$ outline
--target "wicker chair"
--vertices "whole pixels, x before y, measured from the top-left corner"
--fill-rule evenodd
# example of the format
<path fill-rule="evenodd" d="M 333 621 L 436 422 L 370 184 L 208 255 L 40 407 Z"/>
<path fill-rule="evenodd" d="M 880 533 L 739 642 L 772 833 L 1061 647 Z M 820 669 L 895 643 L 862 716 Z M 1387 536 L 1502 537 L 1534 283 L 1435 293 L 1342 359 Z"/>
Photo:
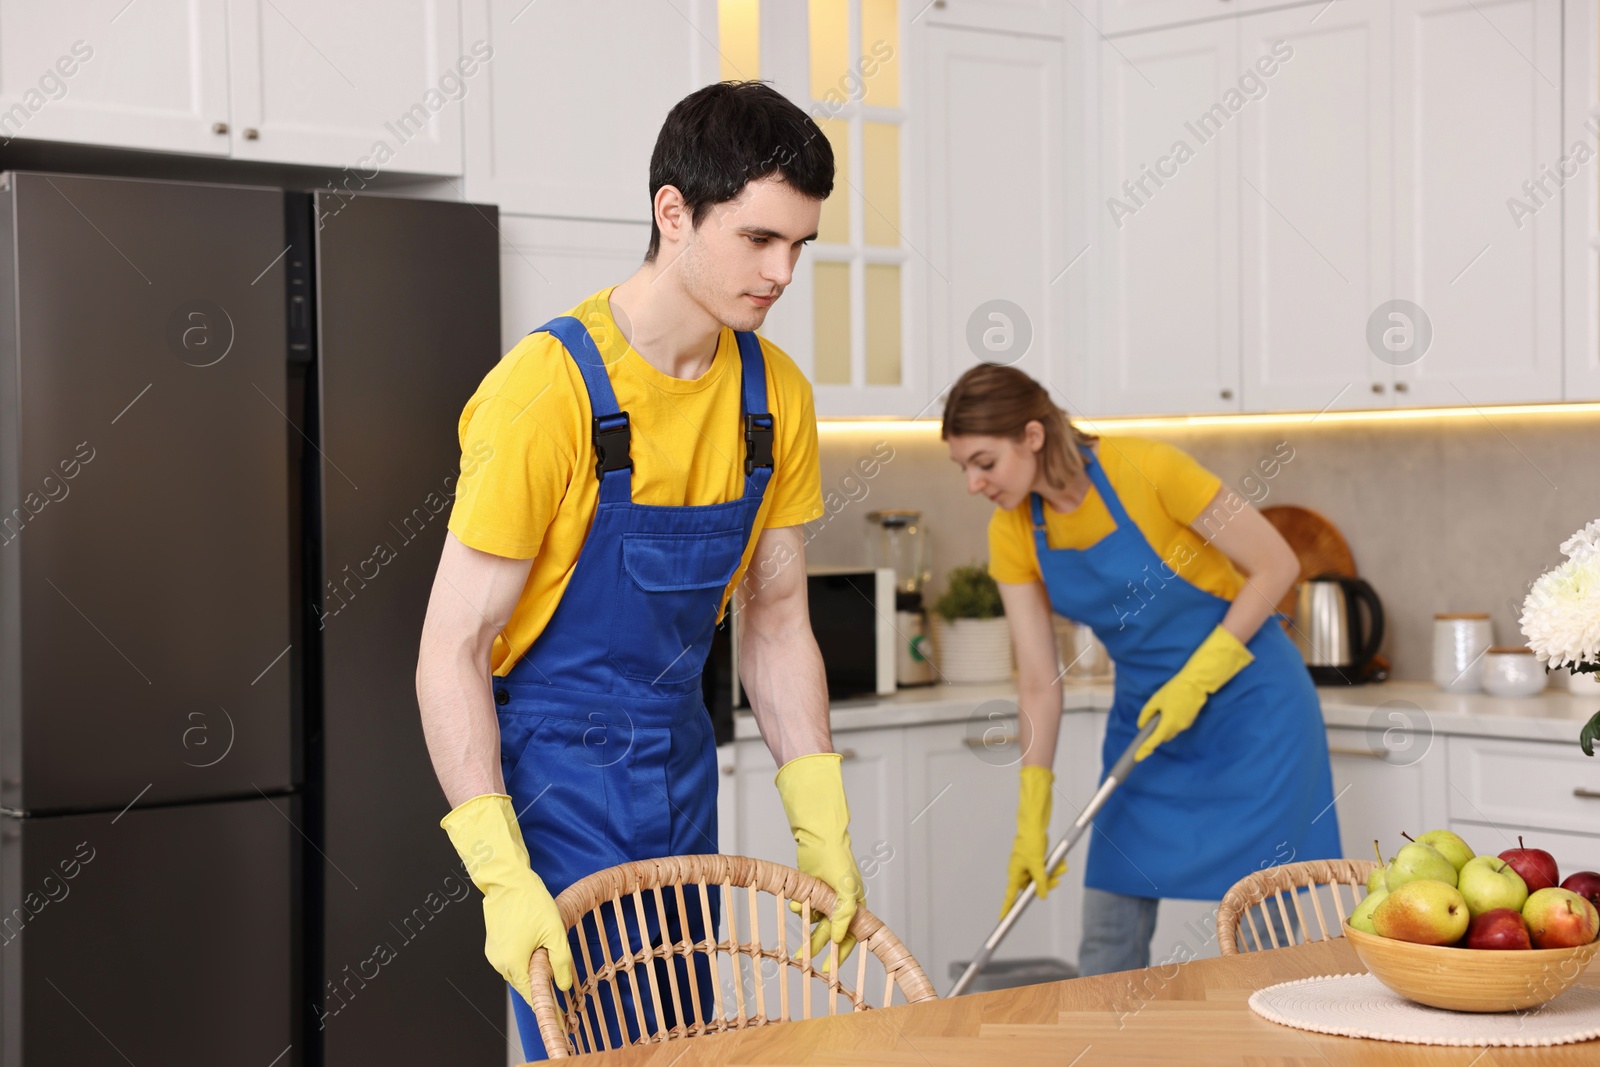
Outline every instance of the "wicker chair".
<path fill-rule="evenodd" d="M 1302 933 L 1302 943 L 1342 936 L 1342 927 L 1347 914 L 1341 894 L 1341 885 L 1351 888 L 1351 912 L 1365 894 L 1366 880 L 1377 864 L 1374 860 L 1331 859 L 1295 863 L 1269 868 L 1245 877 L 1232 886 L 1219 905 L 1216 922 L 1221 955 L 1230 955 L 1253 950 L 1243 932 L 1247 927 L 1254 942 L 1254 950 L 1280 947 L 1278 933 L 1269 917 L 1269 902 L 1275 905 L 1285 931 L 1293 930 L 1290 907 Z M 1308 898 L 1321 938 L 1310 938 L 1311 925 L 1307 923 L 1302 900 Z M 1259 911 L 1267 931 L 1267 940 L 1263 939 L 1254 917 Z M 1334 921 L 1330 930 L 1328 909 L 1323 904 L 1331 898 Z M 1284 904 L 1286 891 L 1290 904 Z"/>
<path fill-rule="evenodd" d="M 531 964 L 534 1009 L 547 1055 L 552 1059 L 633 1044 L 648 1044 L 822 1015 L 813 997 L 815 983 L 830 1015 L 838 1014 L 841 995 L 848 1011 L 868 1011 L 869 959 L 883 983 L 882 1007 L 891 1004 L 897 987 L 905 1003 L 937 999 L 934 988 L 909 951 L 877 917 L 860 907 L 848 929 L 858 942 L 854 961 L 838 966 L 836 946 L 813 961 L 807 924 L 788 905 L 794 900 L 825 914 L 832 909 L 835 894 L 826 884 L 795 869 L 758 859 L 724 855 L 691 855 L 633 862 L 597 872 L 568 887 L 555 900 L 564 924 L 576 937 L 574 986 L 565 994 L 554 989 L 547 950 L 537 950 Z M 854 970 L 854 981 L 848 984 L 838 976 Z"/>

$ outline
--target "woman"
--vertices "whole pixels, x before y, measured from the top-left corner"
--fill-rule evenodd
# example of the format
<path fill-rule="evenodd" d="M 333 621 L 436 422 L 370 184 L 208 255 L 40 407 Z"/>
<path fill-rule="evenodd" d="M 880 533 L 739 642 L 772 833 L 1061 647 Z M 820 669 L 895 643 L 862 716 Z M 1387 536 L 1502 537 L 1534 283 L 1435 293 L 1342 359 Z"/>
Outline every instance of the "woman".
<path fill-rule="evenodd" d="M 1137 753 L 1137 766 L 1096 817 L 1086 865 L 1080 971 L 1084 976 L 1147 966 L 1160 897 L 1217 900 L 1240 878 L 1268 866 L 1340 855 L 1329 759 L 1319 701 L 1302 659 L 1278 622 L 1275 605 L 1299 575 L 1295 554 L 1266 520 L 1184 452 L 1163 443 L 1131 437 L 1095 437 L 1077 430 L 1037 382 L 1014 368 L 980 364 L 960 377 L 947 399 L 941 432 L 972 493 L 982 493 L 997 505 L 989 526 L 990 572 L 997 580 L 1016 651 L 1023 752 L 1017 829 L 1002 914 L 1031 880 L 1042 897 L 1064 868 L 1045 874 L 1055 749 L 1063 703 L 1051 611 L 1091 626 L 1116 663 L 1115 694 L 1101 756 L 1108 767 L 1159 710 L 1158 729 Z"/>

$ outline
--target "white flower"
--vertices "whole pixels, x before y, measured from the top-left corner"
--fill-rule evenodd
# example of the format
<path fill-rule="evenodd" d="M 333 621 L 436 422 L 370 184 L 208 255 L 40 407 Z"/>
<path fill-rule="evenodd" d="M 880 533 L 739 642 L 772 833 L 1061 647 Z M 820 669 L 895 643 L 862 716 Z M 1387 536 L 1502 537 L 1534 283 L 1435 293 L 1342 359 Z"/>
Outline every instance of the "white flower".
<path fill-rule="evenodd" d="M 1592 523 L 1563 546 L 1563 552 L 1573 557 L 1538 578 L 1525 600 L 1520 623 L 1529 647 L 1552 668 L 1573 664 L 1600 661 L 1600 547 L 1593 539 L 1600 535 L 1600 523 Z"/>
<path fill-rule="evenodd" d="M 1587 560 L 1600 550 L 1600 519 L 1588 523 L 1584 528 L 1578 531 L 1562 544 L 1561 549 L 1563 554 L 1576 561 Z"/>

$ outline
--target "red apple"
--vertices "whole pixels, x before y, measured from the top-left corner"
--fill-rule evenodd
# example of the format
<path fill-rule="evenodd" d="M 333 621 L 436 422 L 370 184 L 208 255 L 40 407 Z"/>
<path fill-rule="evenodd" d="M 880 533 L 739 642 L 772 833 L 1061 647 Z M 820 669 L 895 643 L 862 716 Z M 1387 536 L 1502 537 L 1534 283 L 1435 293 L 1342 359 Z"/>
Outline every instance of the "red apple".
<path fill-rule="evenodd" d="M 1593 904 L 1572 891 L 1554 887 L 1539 890 L 1530 896 L 1521 913 L 1528 924 L 1533 945 L 1538 948 L 1564 948 L 1584 945 L 1595 939 L 1600 930 L 1600 913 Z"/>
<path fill-rule="evenodd" d="M 1519 848 L 1505 850 L 1498 857 L 1507 862 L 1524 880 L 1530 893 L 1546 888 L 1557 887 L 1561 881 L 1555 858 L 1548 851 L 1524 847 L 1521 835 L 1518 836 Z"/>
<path fill-rule="evenodd" d="M 1530 949 L 1532 945 L 1527 924 L 1519 912 L 1509 908 L 1496 908 L 1479 914 L 1472 918 L 1462 944 L 1465 948 L 1492 950 Z"/>
<path fill-rule="evenodd" d="M 1586 898 L 1596 907 L 1600 909 L 1600 872 L 1588 871 L 1572 873 L 1561 883 L 1561 887 Z"/>

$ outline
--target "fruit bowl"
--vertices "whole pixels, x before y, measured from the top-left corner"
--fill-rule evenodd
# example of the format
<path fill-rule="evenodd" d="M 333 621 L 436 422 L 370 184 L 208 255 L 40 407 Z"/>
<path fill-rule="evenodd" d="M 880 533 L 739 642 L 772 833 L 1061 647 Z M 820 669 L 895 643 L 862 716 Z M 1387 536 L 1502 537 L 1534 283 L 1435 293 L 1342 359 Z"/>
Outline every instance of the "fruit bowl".
<path fill-rule="evenodd" d="M 1572 985 L 1600 948 L 1600 939 L 1574 948 L 1515 950 L 1487 950 L 1425 945 L 1387 938 L 1353 929 L 1346 920 L 1344 934 L 1369 972 L 1387 987 L 1410 1000 L 1433 1007 L 1466 1012 L 1510 1012 L 1534 1007 L 1555 998 Z"/>

